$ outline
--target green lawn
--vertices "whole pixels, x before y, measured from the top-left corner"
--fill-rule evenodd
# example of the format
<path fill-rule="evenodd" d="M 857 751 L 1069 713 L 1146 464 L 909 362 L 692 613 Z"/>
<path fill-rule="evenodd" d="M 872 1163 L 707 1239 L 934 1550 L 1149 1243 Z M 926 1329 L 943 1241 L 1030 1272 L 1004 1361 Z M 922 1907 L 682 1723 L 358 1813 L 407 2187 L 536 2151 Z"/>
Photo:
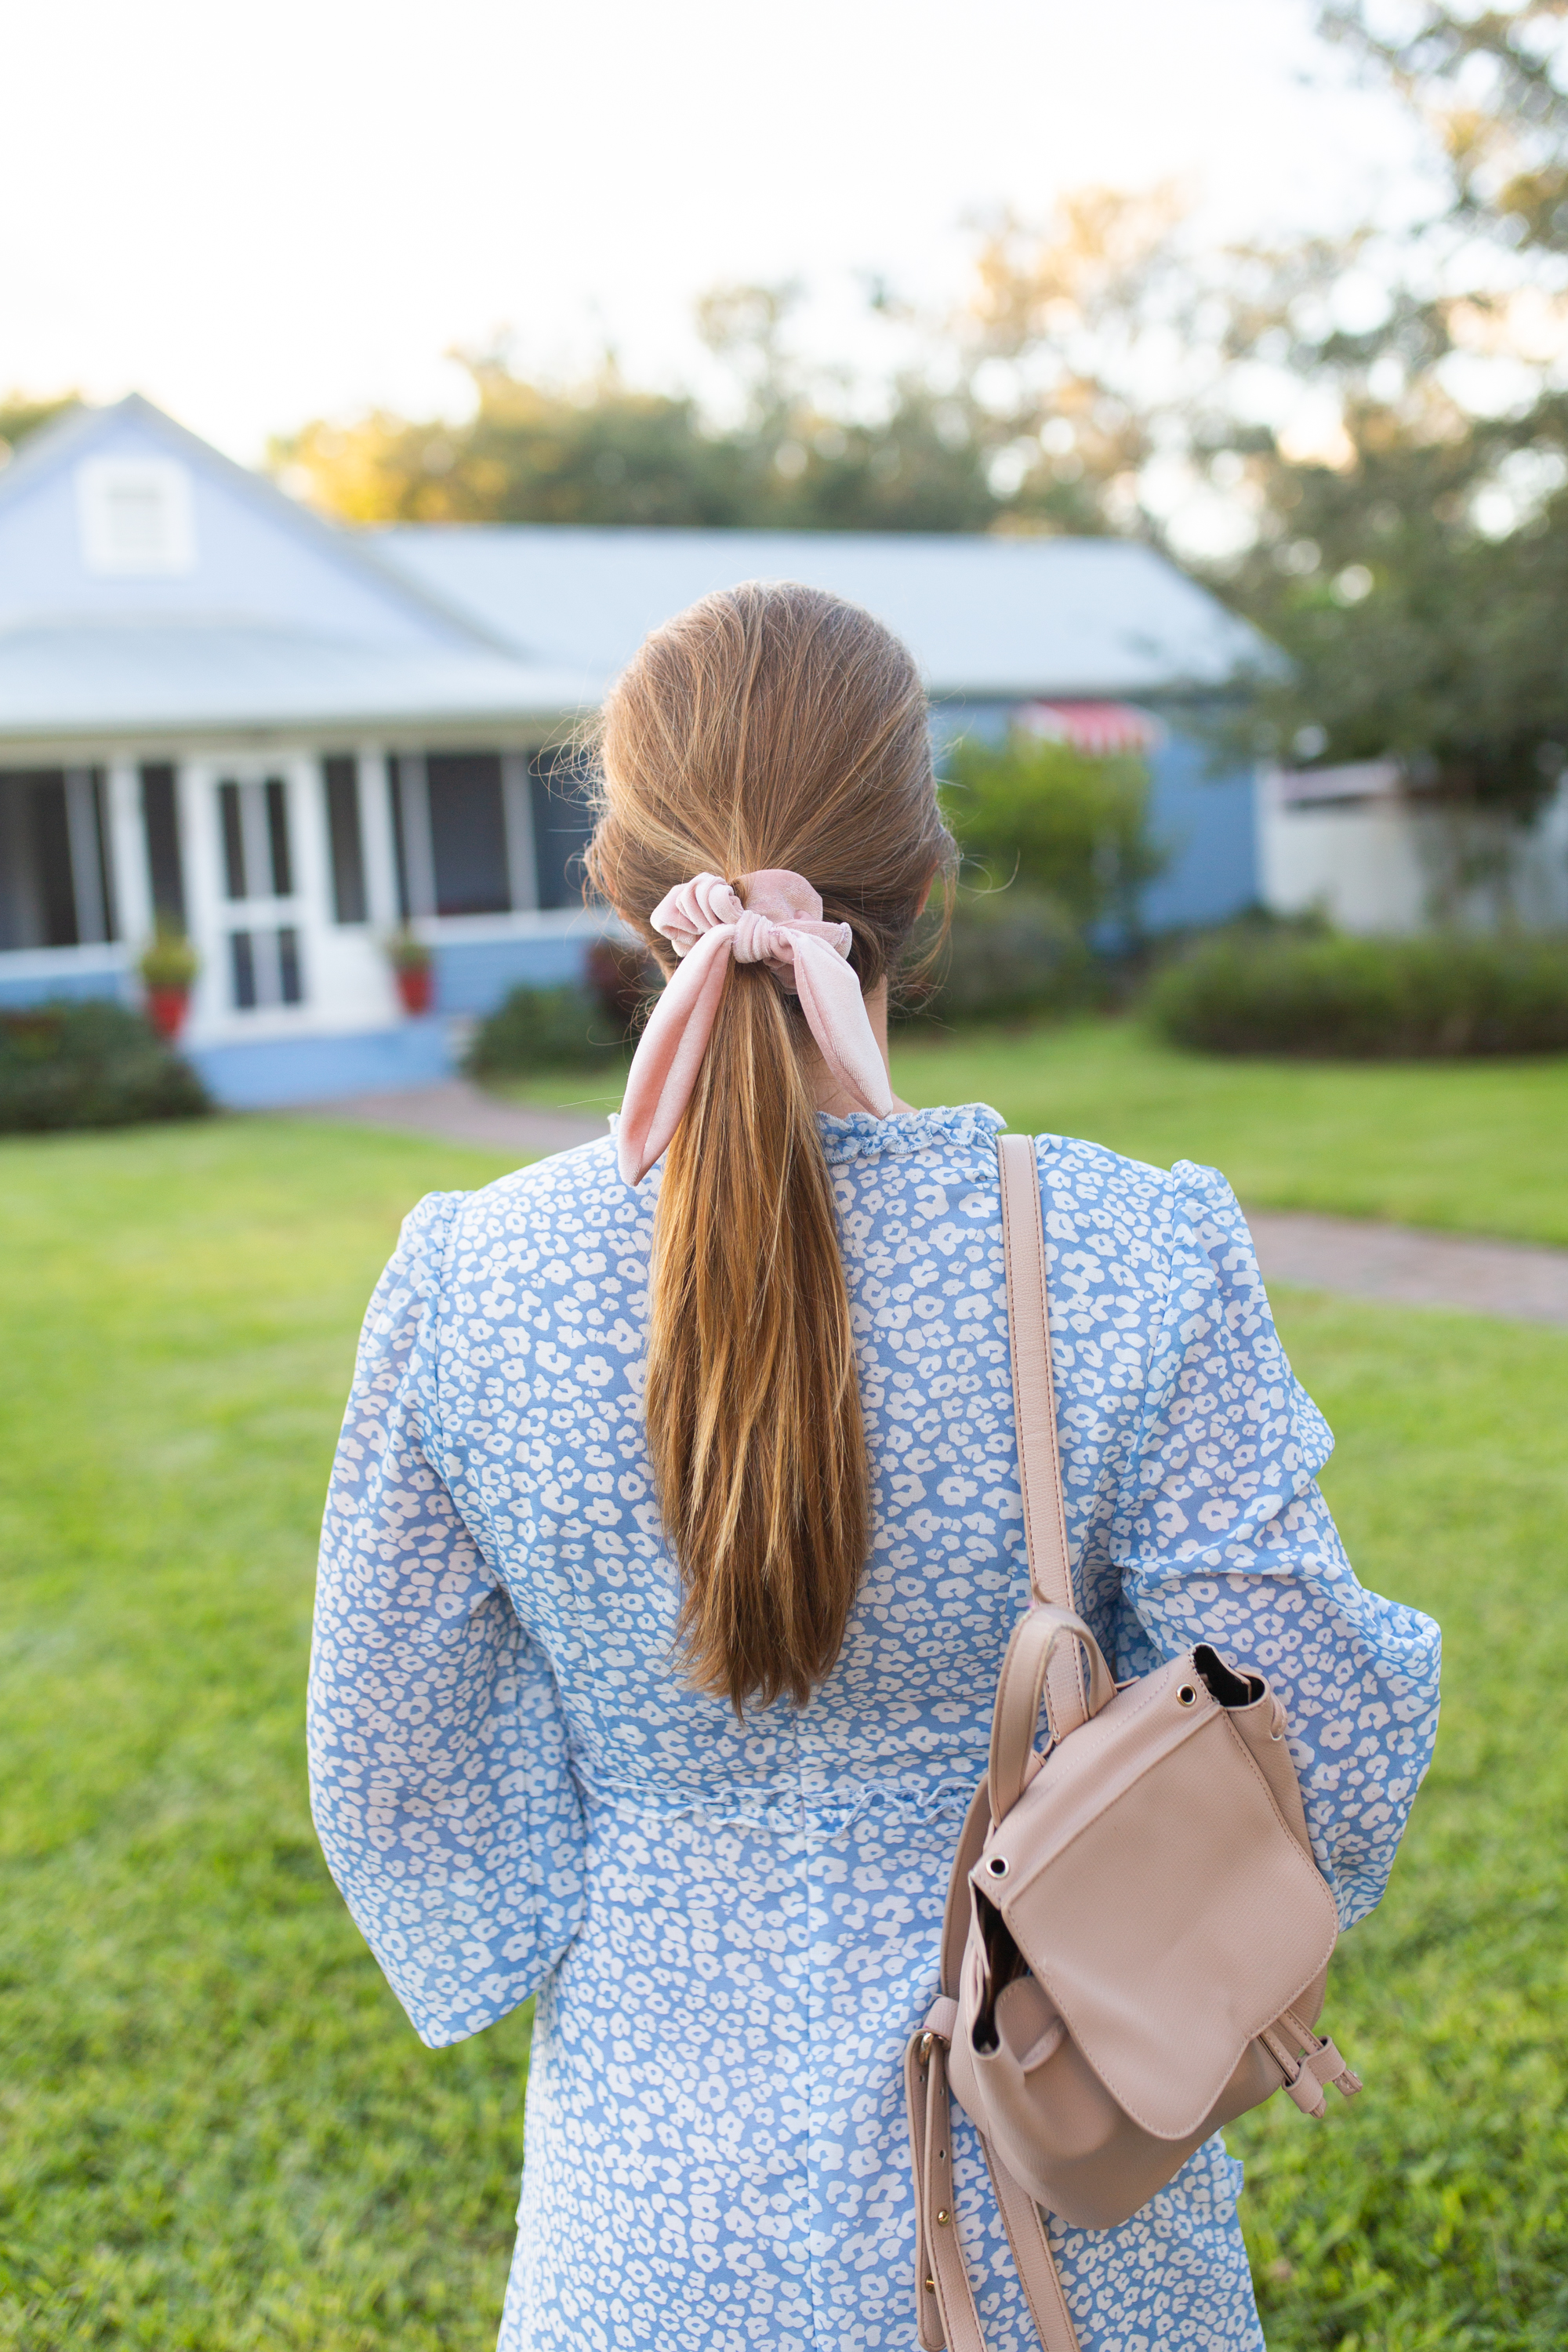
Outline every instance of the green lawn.
<path fill-rule="evenodd" d="M 359 1313 L 403 1211 L 425 1189 L 484 1181 L 499 1163 L 458 1149 L 279 1119 L 0 1145 L 0 1399 L 8 1442 L 0 1508 L 4 1895 L 0 1895 L 0 2347 L 20 2352 L 101 2345 L 168 2352 L 489 2352 L 504 2284 L 521 2144 L 527 2020 L 436 2056 L 417 2045 L 342 1912 L 313 1843 L 303 1790 L 300 1720 L 316 1518 Z M 1440 1752 L 1385 1909 L 1348 1939 L 1331 1999 L 1333 2031 L 1369 2084 L 1365 2097 L 1315 2128 L 1281 2102 L 1235 2136 L 1250 2163 L 1249 2216 L 1273 2352 L 1560 2347 L 1568 2337 L 1563 1868 L 1567 1770 L 1568 1579 L 1563 1573 L 1568 1333 L 1297 1298 L 1282 1313 L 1288 1344 L 1342 1437 L 1327 1484 L 1363 1574 L 1445 1620 L 1448 1696 Z M 1081 1043 L 1028 1049 L 1051 1066 L 1093 1067 Z"/>
<path fill-rule="evenodd" d="M 973 1098 L 992 1102 L 1016 1128 L 1081 1135 L 1160 1166 L 1185 1158 L 1220 1167 L 1246 1202 L 1568 1244 L 1568 1057 L 1503 1063 L 1369 1065 L 1249 1061 L 1190 1055 L 1155 1042 L 1131 1022 L 1093 1022 L 899 1045 L 893 1079 L 900 1095 L 918 1106 Z"/>
<path fill-rule="evenodd" d="M 324 1871 L 308 1815 L 300 1752 L 314 1531 L 363 1306 L 406 1207 L 427 1188 L 487 1181 L 500 1167 L 480 1155 L 299 1123 L 235 1122 L 0 1146 L 1 1416 L 8 1436 L 0 1530 L 5 1575 L 0 2039 L 7 2053 L 0 2153 L 0 2344 L 19 2352 L 100 2345 L 178 2352 L 283 2346 L 307 2352 L 439 2352 L 493 2344 L 515 2208 L 527 2047 L 525 2020 L 437 2057 L 423 2052 L 381 1983 Z"/>
<path fill-rule="evenodd" d="M 1222 1168 L 1245 1202 L 1568 1244 L 1568 1058 L 1389 1065 L 1242 1060 L 1187 1054 L 1157 1042 L 1132 1021 L 1080 1021 L 931 1037 L 907 1030 L 894 1043 L 893 1080 L 900 1096 L 919 1107 L 977 1099 L 992 1103 L 1016 1128 L 1084 1136 L 1163 1167 L 1185 1157 Z M 619 1105 L 621 1069 L 542 1076 L 496 1088 L 517 1101 L 603 1113 Z"/>

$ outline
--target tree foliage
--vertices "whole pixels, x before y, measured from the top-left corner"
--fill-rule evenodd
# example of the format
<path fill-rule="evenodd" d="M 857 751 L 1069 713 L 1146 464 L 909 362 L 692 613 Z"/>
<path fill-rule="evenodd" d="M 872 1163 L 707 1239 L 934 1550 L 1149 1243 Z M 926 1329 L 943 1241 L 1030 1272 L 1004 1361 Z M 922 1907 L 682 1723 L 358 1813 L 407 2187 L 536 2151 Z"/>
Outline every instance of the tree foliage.
<path fill-rule="evenodd" d="M 1167 853 L 1149 834 L 1149 773 L 1142 761 L 1131 756 L 1091 757 L 1061 741 L 1015 731 L 999 746 L 967 738 L 953 745 L 945 762 L 944 814 L 963 854 L 966 878 L 1003 889 L 1014 882 L 1055 902 L 1083 932 L 1110 919 L 1130 931 L 1136 929 L 1139 894 L 1167 863 Z"/>
<path fill-rule="evenodd" d="M 869 305 L 889 331 L 888 365 L 856 375 L 803 355 L 795 286 L 721 286 L 700 304 L 698 328 L 730 391 L 714 410 L 689 393 L 632 383 L 611 360 L 582 383 L 537 382 L 502 352 L 468 356 L 474 397 L 467 418 L 317 420 L 274 446 L 273 462 L 291 488 L 345 519 L 1135 534 L 1172 551 L 1280 645 L 1289 660 L 1249 715 L 1247 745 L 1334 761 L 1395 753 L 1428 790 L 1508 819 L 1529 817 L 1558 773 L 1568 741 L 1568 689 L 1558 656 L 1568 602 L 1568 0 L 1468 9 L 1439 0 L 1320 0 L 1320 28 L 1362 74 L 1395 94 L 1425 131 L 1438 193 L 1428 217 L 1270 244 L 1205 243 L 1173 189 L 1079 189 L 1038 220 L 1002 214 L 976 233 L 969 287 L 942 316 L 922 316 L 879 287 Z M 0 404 L 0 436 L 14 439 L 51 404 Z"/>
<path fill-rule="evenodd" d="M 1382 30 L 1364 0 L 1331 0 L 1320 11 L 1322 30 L 1389 80 L 1427 126 L 1452 182 L 1455 215 L 1513 246 L 1526 244 L 1568 252 L 1568 91 L 1563 89 L 1562 28 L 1568 20 L 1568 0 L 1531 0 L 1520 6 L 1463 10 L 1426 0 L 1395 30 Z"/>
<path fill-rule="evenodd" d="M 773 322 L 787 303 L 779 289 L 735 289 L 710 298 L 702 311 L 709 340 L 748 385 L 743 413 L 735 424 L 716 426 L 690 396 L 653 393 L 630 385 L 612 363 L 583 384 L 551 387 L 527 382 L 498 356 L 465 356 L 475 404 L 467 420 L 415 422 L 379 413 L 348 427 L 319 420 L 273 446 L 273 464 L 311 500 L 356 522 L 468 520 L 591 524 L 944 530 L 986 529 L 999 507 L 985 476 L 986 446 L 969 404 L 937 394 L 919 377 L 898 381 L 884 412 L 873 421 L 832 414 L 816 385 L 788 365 Z"/>
<path fill-rule="evenodd" d="M 474 386 L 467 419 L 411 421 L 379 411 L 349 425 L 319 419 L 272 444 L 271 464 L 300 495 L 353 521 L 488 520 L 927 530 L 1147 530 L 1137 478 L 1157 448 L 1174 399 L 1152 404 L 1134 387 L 1189 312 L 1174 194 L 1091 188 L 1071 194 L 1040 224 L 1002 215 L 978 236 L 971 289 L 951 315 L 922 320 L 881 288 L 871 290 L 870 308 L 900 340 L 899 365 L 878 385 L 802 358 L 792 335 L 797 286 L 718 287 L 698 305 L 699 333 L 732 385 L 729 422 L 718 423 L 691 397 L 634 387 L 612 361 L 581 384 L 531 383 L 501 354 L 458 354 Z"/>
<path fill-rule="evenodd" d="M 68 394 L 48 397 L 30 396 L 16 390 L 0 395 L 0 468 L 8 462 L 17 446 L 27 436 L 76 404 L 76 394 Z"/>
<path fill-rule="evenodd" d="M 1447 176 L 1447 201 L 1379 253 L 1373 233 L 1281 258 L 1247 328 L 1252 351 L 1272 346 L 1297 377 L 1325 389 L 1338 408 L 1339 427 L 1321 453 L 1291 453 L 1279 434 L 1234 432 L 1229 441 L 1258 518 L 1253 541 L 1222 575 L 1225 592 L 1287 650 L 1293 672 L 1266 697 L 1276 745 L 1331 760 L 1399 755 L 1415 782 L 1451 803 L 1526 819 L 1555 783 L 1568 744 L 1568 682 L 1559 653 L 1568 615 L 1568 406 L 1553 378 L 1568 346 L 1568 110 L 1560 77 L 1568 0 L 1469 14 L 1426 4 L 1405 16 L 1396 38 L 1358 0 L 1322 10 L 1323 27 L 1414 110 Z M 1371 259 L 1385 275 L 1384 315 L 1352 332 L 1338 321 L 1331 299 L 1333 275 Z M 1481 406 L 1460 399 L 1466 369 L 1492 371 L 1492 394 Z"/>

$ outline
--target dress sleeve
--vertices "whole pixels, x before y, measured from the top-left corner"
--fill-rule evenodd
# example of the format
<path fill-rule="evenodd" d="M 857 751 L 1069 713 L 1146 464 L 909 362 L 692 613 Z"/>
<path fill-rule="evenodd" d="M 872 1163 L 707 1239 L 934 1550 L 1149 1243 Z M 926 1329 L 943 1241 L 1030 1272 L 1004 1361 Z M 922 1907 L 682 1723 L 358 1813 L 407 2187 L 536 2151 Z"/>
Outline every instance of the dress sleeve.
<path fill-rule="evenodd" d="M 1333 1447 L 1327 1423 L 1294 1377 L 1276 1331 L 1246 1222 L 1231 1190 L 1216 1171 L 1178 1162 L 1171 1285 L 1151 1364 L 1143 1427 L 1120 1509 L 1117 1534 L 1124 1600 L 1133 1617 L 1120 1671 L 1141 1672 L 1201 1641 L 1267 1676 L 1286 1706 L 1311 1840 L 1346 1927 L 1371 1911 L 1383 1894 L 1404 1824 L 1431 1757 L 1437 1719 L 1440 1633 L 1431 1618 L 1363 1589 L 1351 1568 L 1315 1478 Z"/>
<path fill-rule="evenodd" d="M 437 2048 L 481 2030 L 526 2000 L 559 1960 L 580 1921 L 583 1822 L 554 1681 L 457 1508 L 441 1475 L 436 1336 L 443 1264 L 459 1195 L 431 1195 L 410 1216 L 368 1309 L 329 1492 L 319 1564 L 308 1717 L 312 1811 L 325 1856 L 351 1912 L 424 2042 Z"/>

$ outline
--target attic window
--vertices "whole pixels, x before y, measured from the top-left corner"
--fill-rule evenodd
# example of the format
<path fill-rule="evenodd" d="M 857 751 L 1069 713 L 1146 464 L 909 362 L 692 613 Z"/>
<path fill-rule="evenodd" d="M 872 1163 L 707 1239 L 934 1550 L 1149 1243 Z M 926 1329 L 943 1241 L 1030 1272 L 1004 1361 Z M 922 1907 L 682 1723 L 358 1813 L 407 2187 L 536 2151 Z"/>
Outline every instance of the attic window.
<path fill-rule="evenodd" d="M 78 505 L 83 559 L 89 573 L 155 577 L 191 570 L 195 555 L 189 473 L 181 464 L 166 459 L 99 458 L 85 460 L 77 469 Z"/>

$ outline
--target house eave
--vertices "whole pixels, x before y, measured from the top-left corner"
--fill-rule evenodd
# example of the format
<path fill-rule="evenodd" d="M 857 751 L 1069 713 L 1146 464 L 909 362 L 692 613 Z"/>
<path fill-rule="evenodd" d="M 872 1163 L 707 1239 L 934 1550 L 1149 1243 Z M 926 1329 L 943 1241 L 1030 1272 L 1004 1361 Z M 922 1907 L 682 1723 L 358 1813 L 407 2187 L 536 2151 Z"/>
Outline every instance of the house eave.
<path fill-rule="evenodd" d="M 25 728 L 0 728 L 0 766 L 71 764 L 74 755 L 91 761 L 109 752 L 133 751 L 140 756 L 164 750 L 174 756 L 198 748 L 291 746 L 370 741 L 394 748 L 426 748 L 432 739 L 455 744 L 488 743 L 500 735 L 521 735 L 538 740 L 581 722 L 585 706 L 565 704 L 502 706 L 481 711 L 440 709 L 400 710 L 394 714 L 370 708 L 331 713 L 214 713 L 196 717 L 153 714 L 117 715 L 87 722 L 64 718 L 29 722 Z"/>
<path fill-rule="evenodd" d="M 1038 677 L 1026 680 L 954 684 L 927 681 L 927 695 L 932 705 L 1026 703 L 1045 699 L 1056 701 L 1118 701 L 1194 704 L 1248 693 L 1258 684 L 1255 675 L 1243 671 L 1211 677 L 1130 676 L 1056 678 L 1043 684 Z"/>

